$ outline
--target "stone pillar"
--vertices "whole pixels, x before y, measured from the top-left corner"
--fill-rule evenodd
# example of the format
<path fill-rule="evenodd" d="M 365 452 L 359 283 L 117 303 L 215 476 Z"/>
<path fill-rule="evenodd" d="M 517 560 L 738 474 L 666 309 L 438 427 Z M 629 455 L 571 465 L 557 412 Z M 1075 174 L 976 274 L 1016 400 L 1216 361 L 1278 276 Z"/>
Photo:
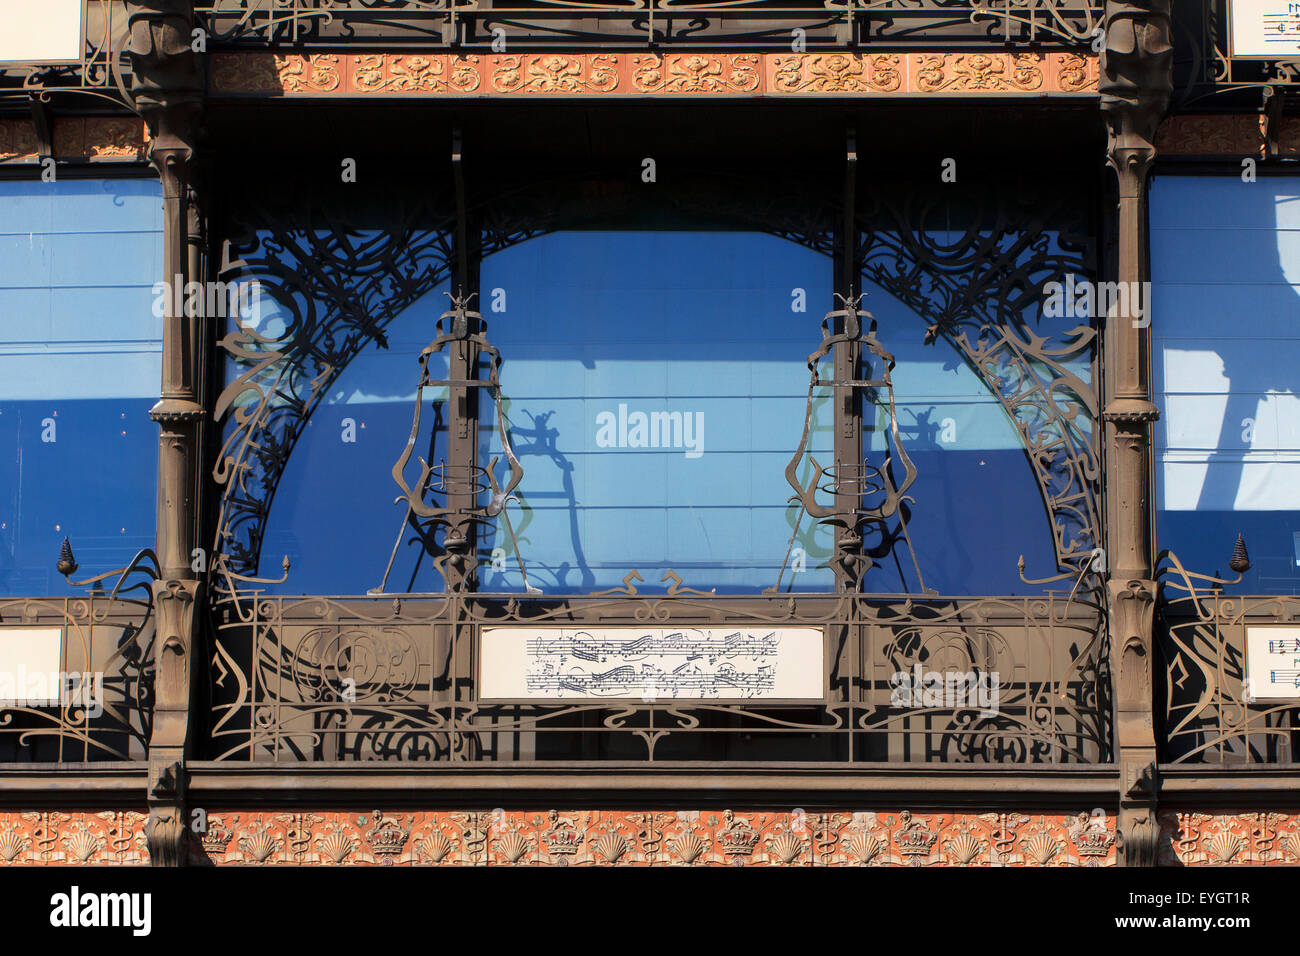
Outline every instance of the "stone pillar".
<path fill-rule="evenodd" d="M 1103 417 L 1105 440 L 1104 494 L 1107 520 L 1107 553 L 1111 668 L 1114 685 L 1115 757 L 1121 772 L 1118 830 L 1120 863 L 1126 866 L 1154 866 L 1159 832 L 1156 820 L 1157 750 L 1154 728 L 1154 669 L 1153 615 L 1156 595 L 1152 548 L 1152 426 L 1159 413 L 1151 399 L 1150 366 L 1150 302 L 1143 298 L 1140 310 L 1132 307 L 1132 295 L 1149 276 L 1146 222 L 1148 173 L 1155 158 L 1154 137 L 1173 91 L 1170 0 L 1109 1 L 1106 6 L 1104 47 L 1101 60 L 1101 106 L 1108 129 L 1108 164 L 1117 177 L 1117 279 L 1131 292 L 1127 311 L 1114 304 L 1104 323 Z"/>
<path fill-rule="evenodd" d="M 161 178 L 164 207 L 164 248 L 163 277 L 170 293 L 164 319 L 161 396 L 150 415 L 160 426 L 158 513 L 156 547 L 162 575 L 154 584 L 155 638 L 155 702 L 149 753 L 147 841 L 153 865 L 175 866 L 184 864 L 188 847 L 185 822 L 185 761 L 190 741 L 198 614 L 202 599 L 202 584 L 192 566 L 198 523 L 198 493 L 201 462 L 200 432 L 204 411 L 199 390 L 204 340 L 202 306 L 189 310 L 185 284 L 205 278 L 192 272 L 200 257 L 191 255 L 190 233 L 199 223 L 192 202 L 190 174 L 202 90 L 196 55 L 192 50 L 193 10 L 189 0 L 141 0 L 127 3 L 132 97 L 150 132 L 150 160 Z"/>

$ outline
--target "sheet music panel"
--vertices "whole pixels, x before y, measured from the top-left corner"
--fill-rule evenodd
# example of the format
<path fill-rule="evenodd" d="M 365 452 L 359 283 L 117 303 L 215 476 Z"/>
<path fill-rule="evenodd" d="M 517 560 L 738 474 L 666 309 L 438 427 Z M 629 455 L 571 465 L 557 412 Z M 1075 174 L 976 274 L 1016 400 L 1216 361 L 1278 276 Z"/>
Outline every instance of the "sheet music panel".
<path fill-rule="evenodd" d="M 1246 631 L 1246 697 L 1263 700 L 1300 698 L 1300 627 L 1271 626 L 1247 626 Z"/>
<path fill-rule="evenodd" d="M 480 700 L 628 699 L 646 701 L 693 700 L 824 700 L 824 635 L 820 628 L 606 628 L 484 627 L 481 638 Z"/>

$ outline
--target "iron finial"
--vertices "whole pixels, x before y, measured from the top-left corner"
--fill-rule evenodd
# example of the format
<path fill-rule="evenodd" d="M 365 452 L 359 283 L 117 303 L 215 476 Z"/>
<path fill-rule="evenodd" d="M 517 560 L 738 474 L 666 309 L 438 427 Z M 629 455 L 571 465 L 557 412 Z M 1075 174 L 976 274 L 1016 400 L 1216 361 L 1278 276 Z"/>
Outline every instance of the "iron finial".
<path fill-rule="evenodd" d="M 62 543 L 60 551 L 60 555 L 56 566 L 59 573 L 66 577 L 75 573 L 78 568 L 70 543 L 69 537 L 65 536 Z"/>
<path fill-rule="evenodd" d="M 1237 537 L 1229 563 L 1229 567 L 1238 574 L 1243 574 L 1251 569 L 1251 564 L 1243 534 L 1239 533 Z"/>

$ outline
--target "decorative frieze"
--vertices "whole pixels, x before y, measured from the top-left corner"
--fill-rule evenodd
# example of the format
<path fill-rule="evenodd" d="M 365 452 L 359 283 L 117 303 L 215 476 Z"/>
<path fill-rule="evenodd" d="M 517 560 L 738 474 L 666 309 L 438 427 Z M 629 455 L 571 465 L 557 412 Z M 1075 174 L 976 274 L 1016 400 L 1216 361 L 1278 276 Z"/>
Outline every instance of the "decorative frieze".
<path fill-rule="evenodd" d="M 65 812 L 49 811 L 0 812 L 0 866 L 76 866 L 149 865 L 144 828 L 147 817 L 143 812 L 118 810 Z"/>
<path fill-rule="evenodd" d="M 211 56 L 209 88 L 213 97 L 405 97 L 671 97 L 865 96 L 894 95 L 943 96 L 1096 96 L 1098 84 L 1097 58 L 1091 54 L 1063 52 L 1031 53 L 996 50 L 953 53 L 907 53 L 903 52 L 770 54 L 705 52 L 661 53 L 632 52 L 465 55 L 448 53 L 284 54 L 269 52 L 225 52 Z"/>
<path fill-rule="evenodd" d="M 55 117 L 53 124 L 53 157 L 59 161 L 97 161 L 138 162 L 145 158 L 148 141 L 144 123 L 136 117 Z M 40 158 L 40 146 L 33 123 L 27 119 L 0 119 L 0 163 L 37 163 Z"/>
<path fill-rule="evenodd" d="M 1256 112 L 1226 114 L 1190 114 L 1167 117 L 1160 126 L 1155 143 L 1161 156 L 1220 157 L 1235 159 L 1264 156 L 1266 152 L 1266 115 Z M 1300 117 L 1284 117 L 1280 119 L 1278 131 L 1278 155 L 1285 157 L 1300 156 Z"/>
<path fill-rule="evenodd" d="M 634 811 L 565 810 L 497 811 L 333 811 L 307 812 L 211 811 L 206 814 L 206 833 L 194 842 L 193 861 L 220 865 L 719 866 L 1113 866 L 1115 861 L 1113 821 L 1094 811 L 1076 814 L 856 812 L 749 812 L 728 810 Z"/>
<path fill-rule="evenodd" d="M 1267 811 L 1214 813 L 1168 810 L 1160 812 L 1158 817 L 1162 834 L 1159 852 L 1159 864 L 1167 866 L 1300 866 L 1300 813 Z"/>

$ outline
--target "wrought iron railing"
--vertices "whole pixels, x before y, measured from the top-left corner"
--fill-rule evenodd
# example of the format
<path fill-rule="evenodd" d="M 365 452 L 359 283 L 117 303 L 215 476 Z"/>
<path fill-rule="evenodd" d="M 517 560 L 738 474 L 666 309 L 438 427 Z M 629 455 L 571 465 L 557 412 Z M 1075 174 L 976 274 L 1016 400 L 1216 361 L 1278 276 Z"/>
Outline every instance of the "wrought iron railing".
<path fill-rule="evenodd" d="M 440 44 L 493 49 L 582 44 L 606 46 L 660 44 L 711 44 L 790 47 L 796 38 L 810 47 L 877 41 L 900 43 L 1080 42 L 1089 40 L 1101 23 L 1103 3 L 1086 0 L 500 0 L 206 0 L 195 7 L 215 42 L 344 45 L 372 42 L 421 45 Z"/>
<path fill-rule="evenodd" d="M 851 765 L 889 762 L 1094 763 L 1110 759 L 1110 684 L 1104 611 L 1091 594 L 951 599 L 822 595 L 740 598 L 690 593 L 643 595 L 631 588 L 582 597 L 562 598 L 483 594 L 379 597 L 289 597 L 217 589 L 214 607 L 206 757 L 230 761 L 615 762 L 648 765 L 670 761 L 724 761 L 736 766 L 787 760 L 812 765 Z M 478 695 L 480 635 L 484 626 L 569 627 L 823 628 L 826 639 L 824 700 L 799 702 L 678 700 L 637 697 L 496 703 Z M 919 670 L 994 678 L 994 702 L 951 698 L 898 698 L 898 678 Z"/>
<path fill-rule="evenodd" d="M 1165 600 L 1160 603 L 1156 632 L 1163 683 L 1163 702 L 1157 697 L 1157 713 L 1163 711 L 1162 760 L 1171 763 L 1240 765 L 1245 764 L 1295 764 L 1295 748 L 1300 742 L 1300 688 L 1294 700 L 1257 698 L 1249 684 L 1246 663 L 1246 630 L 1249 625 L 1276 624 L 1300 625 L 1300 596 L 1241 596 L 1224 594 L 1211 578 L 1199 587 L 1192 582 L 1202 576 L 1187 573 L 1177 564 L 1165 587 Z"/>
<path fill-rule="evenodd" d="M 77 762 L 145 759 L 152 724 L 154 631 L 150 602 L 100 590 L 81 597 L 17 598 L 0 601 L 0 638 L 9 627 L 61 629 L 59 675 L 18 672 L 4 674 L 9 683 L 0 702 L 0 762 Z M 48 703 L 46 695 L 56 678 L 62 691 L 58 703 Z"/>

